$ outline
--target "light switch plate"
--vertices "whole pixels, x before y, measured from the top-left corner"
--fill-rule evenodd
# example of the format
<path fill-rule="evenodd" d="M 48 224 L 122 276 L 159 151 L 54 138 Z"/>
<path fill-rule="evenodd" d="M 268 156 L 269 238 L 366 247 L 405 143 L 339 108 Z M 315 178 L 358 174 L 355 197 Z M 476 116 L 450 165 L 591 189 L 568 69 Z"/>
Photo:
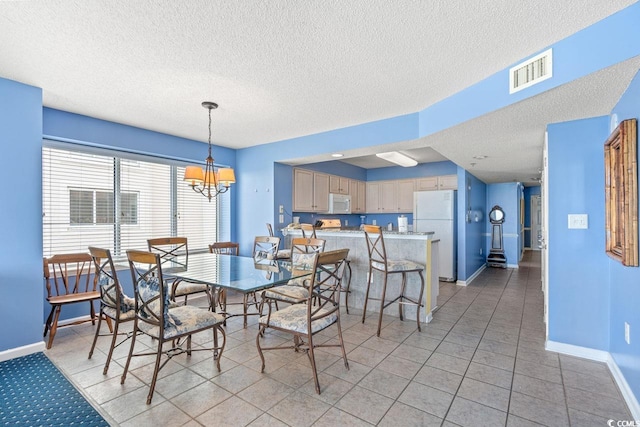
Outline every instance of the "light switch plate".
<path fill-rule="evenodd" d="M 588 214 L 568 214 L 568 229 L 588 229 Z"/>

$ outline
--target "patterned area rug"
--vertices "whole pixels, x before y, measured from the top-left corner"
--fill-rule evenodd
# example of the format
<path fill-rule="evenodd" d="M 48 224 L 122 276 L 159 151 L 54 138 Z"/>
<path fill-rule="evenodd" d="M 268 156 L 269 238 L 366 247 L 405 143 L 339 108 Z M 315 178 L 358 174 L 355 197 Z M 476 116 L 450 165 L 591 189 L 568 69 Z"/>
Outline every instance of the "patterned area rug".
<path fill-rule="evenodd" d="M 50 361 L 43 353 L 36 353 L 30 355 L 0 362 L 0 426 L 105 426 L 109 425 Z"/>

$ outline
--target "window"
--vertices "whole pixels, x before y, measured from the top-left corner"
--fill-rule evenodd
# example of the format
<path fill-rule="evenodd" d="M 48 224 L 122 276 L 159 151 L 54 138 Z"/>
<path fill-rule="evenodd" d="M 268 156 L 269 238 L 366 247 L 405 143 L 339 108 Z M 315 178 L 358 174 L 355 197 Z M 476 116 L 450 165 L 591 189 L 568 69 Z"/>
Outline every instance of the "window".
<path fill-rule="evenodd" d="M 109 191 L 69 189 L 69 201 L 70 225 L 78 225 L 114 224 L 114 193 Z M 122 224 L 137 224 L 137 199 L 138 201 L 137 193 L 120 193 L 121 200 L 119 216 Z"/>
<path fill-rule="evenodd" d="M 636 119 L 621 121 L 619 126 L 614 130 L 605 143 L 605 211 L 606 253 L 626 266 L 638 266 L 638 239 L 637 170 L 637 140 Z"/>
<path fill-rule="evenodd" d="M 181 236 L 189 238 L 189 252 L 206 251 L 210 244 L 229 234 L 229 193 L 223 194 L 210 202 L 203 196 L 194 192 L 182 179 L 184 165 L 180 162 L 45 140 L 43 147 L 43 250 L 45 257 L 58 253 L 85 252 L 90 245 L 109 248 L 115 258 L 125 258 L 127 249 L 147 249 L 146 239 L 154 237 Z"/>

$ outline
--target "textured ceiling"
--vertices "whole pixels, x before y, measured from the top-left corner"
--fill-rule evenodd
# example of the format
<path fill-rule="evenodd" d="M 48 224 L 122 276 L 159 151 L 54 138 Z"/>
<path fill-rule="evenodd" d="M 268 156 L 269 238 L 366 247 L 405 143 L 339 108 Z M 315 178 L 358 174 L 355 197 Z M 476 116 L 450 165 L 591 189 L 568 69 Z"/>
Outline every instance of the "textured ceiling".
<path fill-rule="evenodd" d="M 213 143 L 238 149 L 419 111 L 635 2 L 630 0 L 540 0 L 535 2 L 491 1 L 328 0 L 317 2 L 289 0 L 259 1 L 164 0 L 48 1 L 0 1 L 0 76 L 43 88 L 45 106 L 202 141 L 207 139 L 206 112 L 199 104 L 206 99 L 221 104 L 214 114 Z M 467 125 L 475 132 L 468 135 L 462 125 L 421 141 L 488 182 L 510 178 L 520 165 L 540 161 L 544 124 L 571 114 L 573 106 L 562 100 L 567 97 L 589 97 L 594 88 L 571 85 L 578 93 L 560 88 L 543 95 L 558 115 L 544 112 L 544 123 L 518 119 L 507 127 L 491 128 L 480 118 Z M 464 162 L 476 148 L 489 157 L 472 168 Z M 528 107 L 526 101 L 495 114 L 508 116 L 510 111 Z M 514 162 L 508 155 L 516 140 L 520 159 Z M 499 178 L 482 171 L 488 163 Z M 598 83 L 620 78 L 601 76 Z M 377 147 L 358 155 L 372 154 Z"/>

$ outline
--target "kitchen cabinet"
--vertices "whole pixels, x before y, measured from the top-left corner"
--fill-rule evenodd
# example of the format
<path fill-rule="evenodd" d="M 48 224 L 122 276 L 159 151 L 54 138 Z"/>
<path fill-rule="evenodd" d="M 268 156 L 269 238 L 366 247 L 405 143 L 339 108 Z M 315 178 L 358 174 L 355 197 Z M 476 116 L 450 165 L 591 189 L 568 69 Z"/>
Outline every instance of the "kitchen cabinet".
<path fill-rule="evenodd" d="M 409 213 L 413 211 L 413 202 L 414 180 L 393 180 L 391 181 L 375 181 L 366 183 L 366 213 Z"/>
<path fill-rule="evenodd" d="M 397 181 L 397 212 L 402 212 L 409 213 L 413 212 L 413 205 L 414 199 L 413 195 L 415 188 L 415 181 L 412 179 L 408 180 L 403 180 Z"/>
<path fill-rule="evenodd" d="M 453 174 L 454 175 L 447 175 L 439 176 L 438 179 L 438 189 L 441 190 L 457 190 L 457 175 Z"/>
<path fill-rule="evenodd" d="M 433 176 L 429 177 L 418 178 L 416 181 L 416 191 L 429 191 L 438 190 L 438 176 Z"/>
<path fill-rule="evenodd" d="M 416 184 L 415 191 L 421 191 L 444 190 L 457 190 L 457 175 L 454 174 L 450 175 L 435 176 L 419 178 L 416 180 Z"/>
<path fill-rule="evenodd" d="M 350 194 L 350 179 L 343 177 L 334 175 L 330 175 L 329 182 L 329 192 L 335 194 L 342 194 L 346 195 Z"/>
<path fill-rule="evenodd" d="M 327 174 L 301 169 L 294 168 L 293 190 L 293 211 L 306 212 L 324 212 L 328 211 L 329 188 L 330 176 Z"/>
<path fill-rule="evenodd" d="M 364 213 L 366 210 L 366 186 L 365 182 L 356 180 L 350 180 L 349 184 L 351 200 L 352 213 Z"/>

